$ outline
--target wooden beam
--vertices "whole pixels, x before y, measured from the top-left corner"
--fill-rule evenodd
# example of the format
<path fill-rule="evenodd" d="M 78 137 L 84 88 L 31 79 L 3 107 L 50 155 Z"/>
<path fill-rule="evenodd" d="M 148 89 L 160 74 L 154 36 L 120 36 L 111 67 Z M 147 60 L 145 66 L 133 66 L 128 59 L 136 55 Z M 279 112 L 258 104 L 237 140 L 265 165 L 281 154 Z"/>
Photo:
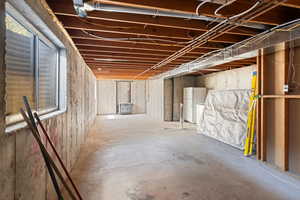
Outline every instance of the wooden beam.
<path fill-rule="evenodd" d="M 151 57 L 152 58 L 158 58 L 162 59 L 168 56 L 167 54 L 162 54 L 144 53 L 136 53 L 124 51 L 108 51 L 102 50 L 104 51 L 99 50 L 81 49 L 79 49 L 80 53 L 87 55 L 91 54 L 92 55 L 116 55 L 131 56 L 135 56 L 143 58 L 143 57 L 147 58 Z M 199 57 L 201 55 L 197 56 L 186 56 L 186 55 L 181 58 L 195 59 Z"/>
<path fill-rule="evenodd" d="M 288 171 L 289 169 L 289 103 L 288 99 L 284 98 L 283 101 L 283 107 L 284 113 L 283 111 L 284 116 L 283 125 L 284 133 L 283 131 L 284 147 L 284 156 L 282 165 L 282 169 L 285 171 Z M 285 85 L 289 85 L 289 73 L 290 55 L 290 51 L 294 49 L 290 49 L 289 44 L 291 43 L 287 42 L 286 42 L 284 46 L 285 50 L 284 51 L 284 59 L 283 63 L 284 73 L 284 83 Z M 288 93 L 283 91 L 283 94 L 285 95 Z"/>
<path fill-rule="evenodd" d="M 115 69 L 130 70 L 144 70 L 148 68 L 150 67 L 135 66 L 133 66 L 127 65 L 129 66 L 123 65 L 124 66 L 120 65 L 101 65 L 97 66 L 93 65 L 90 65 L 88 66 L 92 69 L 99 69 L 97 68 L 106 69 Z M 163 69 L 165 70 L 158 70 L 161 71 L 173 69 L 175 68 L 171 67 L 167 67 L 165 68 Z"/>
<path fill-rule="evenodd" d="M 142 62 L 138 61 L 122 62 L 118 62 L 104 61 L 97 61 L 93 59 L 85 59 L 85 61 L 88 65 L 97 66 L 106 65 L 104 64 L 116 65 L 116 64 L 120 65 L 137 66 L 135 67 L 142 66 L 140 67 L 145 66 L 151 67 L 154 64 L 151 62 L 144 62 L 146 61 Z M 176 64 L 170 64 L 165 66 L 169 67 L 175 67 L 179 65 Z"/>
<path fill-rule="evenodd" d="M 124 57 L 109 57 L 107 56 L 99 57 L 98 56 L 99 60 L 96 60 L 95 61 L 94 57 L 85 57 L 85 56 L 83 57 L 87 64 L 93 64 L 102 63 L 105 61 L 104 59 L 121 59 L 120 60 Z M 141 59 L 143 60 L 132 59 L 128 59 L 127 57 L 126 61 L 119 62 L 120 63 L 124 63 L 141 64 L 149 64 L 153 65 L 154 64 L 158 62 L 156 61 L 147 60 Z M 169 64 L 174 66 L 182 64 L 182 62 L 172 62 L 174 63 Z M 118 62 L 114 62 L 114 63 L 118 63 Z M 100 60 L 101 59 L 102 59 L 104 60 Z"/>
<path fill-rule="evenodd" d="M 206 32 L 200 31 L 186 31 L 188 30 L 170 28 L 162 27 L 158 28 L 153 26 L 137 26 L 139 25 L 132 26 L 131 24 L 118 22 L 109 22 L 102 20 L 89 20 L 89 22 L 84 21 L 79 17 L 62 16 L 58 16 L 59 19 L 63 24 L 66 29 L 84 30 L 89 31 L 94 31 L 99 36 L 108 38 L 110 37 L 114 38 L 119 37 L 133 37 L 142 36 L 145 38 L 150 37 L 159 38 L 176 39 L 188 41 Z M 235 43 L 243 40 L 249 37 L 245 36 L 226 34 L 226 33 L 217 38 L 210 41 L 218 42 L 231 43 Z M 108 35 L 104 33 L 110 33 Z"/>
<path fill-rule="evenodd" d="M 149 50 L 139 49 L 141 50 L 134 49 L 122 48 L 118 48 L 102 46 L 97 46 L 81 45 L 77 45 L 78 50 L 82 51 L 97 52 L 109 52 L 122 53 L 126 53 L 136 55 L 145 55 L 152 56 L 150 55 L 159 56 L 167 56 L 174 52 L 170 51 L 172 52 L 163 51 Z M 201 52 L 190 53 L 185 55 L 187 57 L 196 58 L 206 53 L 210 52 L 210 50 L 207 50 L 201 49 Z"/>
<path fill-rule="evenodd" d="M 150 58 L 145 58 L 130 56 L 123 56 L 122 54 L 118 55 L 108 55 L 90 54 L 82 54 L 83 57 L 87 59 L 94 59 L 94 60 L 99 58 L 100 59 L 116 59 L 132 61 L 151 61 L 153 63 L 157 63 L 155 62 L 162 60 L 158 58 L 154 58 L 148 57 Z M 173 63 L 182 63 L 191 61 L 193 59 L 185 59 L 179 58 L 181 59 L 175 59 L 177 60 Z"/>
<path fill-rule="evenodd" d="M 123 48 L 125 47 L 139 49 L 148 49 L 152 50 L 154 49 L 158 51 L 176 51 L 185 45 L 179 44 L 168 44 L 160 42 L 148 41 L 119 41 L 101 40 L 101 39 L 90 36 L 79 30 L 68 30 L 68 32 L 73 39 L 73 41 L 77 44 L 95 46 L 101 45 L 106 46 L 120 47 Z M 222 49 L 230 45 L 231 44 L 217 43 L 213 42 L 209 42 L 204 45 L 192 51 L 195 52 L 199 49 L 210 49 L 214 50 L 218 49 Z"/>
<path fill-rule="evenodd" d="M 182 29 L 194 31 L 205 31 L 209 30 L 209 26 L 210 22 L 199 20 L 190 19 L 190 20 L 168 17 L 159 16 L 161 17 L 155 17 L 147 15 L 136 14 L 126 13 L 110 12 L 100 11 L 94 11 L 88 13 L 87 19 L 97 19 L 109 21 L 130 23 L 134 24 L 152 26 L 164 27 Z M 54 11 L 56 15 L 69 16 L 77 16 L 72 5 L 68 3 L 63 3 L 59 4 L 55 2 L 50 2 L 50 6 Z M 258 30 L 251 28 L 240 27 L 228 32 L 228 33 L 233 34 L 251 36 L 258 34 L 259 32 Z"/>
<path fill-rule="evenodd" d="M 134 76 L 127 75 L 123 76 L 125 75 L 95 75 L 97 80 L 109 80 L 113 79 L 128 80 L 133 80 Z M 138 77 L 134 80 L 146 80 L 150 77 L 148 76 L 141 76 L 139 77 Z"/>
<path fill-rule="evenodd" d="M 257 99 L 256 110 L 256 123 L 255 121 L 256 127 L 256 155 L 258 160 L 261 160 L 261 98 L 259 98 Z M 261 93 L 261 65 L 262 51 L 260 50 L 258 51 L 257 60 L 257 70 L 256 68 L 257 74 L 257 84 L 256 82 L 257 92 L 259 96 Z"/>
<path fill-rule="evenodd" d="M 298 0 L 289 0 L 285 2 L 281 4 L 281 5 L 289 7 L 296 8 L 300 9 L 300 1 Z"/>
<path fill-rule="evenodd" d="M 101 70 L 95 69 L 91 69 L 97 73 L 103 73 L 101 72 L 105 73 L 108 72 L 117 73 L 121 72 L 119 73 L 140 73 L 144 71 L 144 69 L 130 69 L 114 68 L 101 68 Z M 165 70 L 155 70 L 155 72 L 159 73 L 167 71 Z M 153 71 L 152 73 L 154 73 Z"/>
<path fill-rule="evenodd" d="M 183 13 L 191 14 L 195 14 L 196 7 L 198 6 L 199 2 L 195 1 L 170 0 L 161 1 L 159 0 L 145 0 L 141 1 L 135 0 L 101 0 L 100 2 L 104 3 L 108 3 L 117 5 L 132 6 L 143 8 L 148 8 L 160 10 L 171 10 Z M 200 14 L 208 16 L 215 17 L 224 18 L 224 16 L 230 16 L 240 13 L 248 9 L 253 4 L 254 0 L 249 0 L 248 2 L 242 1 L 244 2 L 238 1 L 227 7 L 223 9 L 221 13 L 223 16 L 215 16 L 214 12 L 220 5 L 212 3 L 208 3 L 203 6 L 199 11 Z M 258 22 L 256 23 L 275 25 L 281 24 L 295 17 L 293 16 L 289 16 L 285 13 L 297 13 L 297 11 L 293 9 L 282 6 L 272 9 L 272 12 L 269 12 L 254 19 L 248 22 Z"/>
<path fill-rule="evenodd" d="M 169 55 L 159 55 L 139 54 L 135 54 L 123 52 L 104 51 L 92 51 L 80 50 L 80 52 L 82 55 L 94 57 L 92 56 L 121 56 L 125 58 L 133 58 L 149 60 L 160 60 L 168 56 Z M 180 58 L 180 59 L 184 61 L 188 61 L 196 59 L 199 56 L 184 56 Z"/>
<path fill-rule="evenodd" d="M 266 161 L 267 159 L 267 139 L 266 124 L 265 103 L 266 100 L 263 97 L 261 100 L 261 112 L 260 117 L 261 123 L 260 121 L 261 127 L 261 159 L 262 161 Z M 265 54 L 265 49 L 262 49 L 261 52 L 261 83 L 260 85 L 261 95 L 264 96 L 266 92 L 265 86 L 265 82 L 266 82 L 268 78 L 265 72 L 265 69 L 267 66 Z"/>

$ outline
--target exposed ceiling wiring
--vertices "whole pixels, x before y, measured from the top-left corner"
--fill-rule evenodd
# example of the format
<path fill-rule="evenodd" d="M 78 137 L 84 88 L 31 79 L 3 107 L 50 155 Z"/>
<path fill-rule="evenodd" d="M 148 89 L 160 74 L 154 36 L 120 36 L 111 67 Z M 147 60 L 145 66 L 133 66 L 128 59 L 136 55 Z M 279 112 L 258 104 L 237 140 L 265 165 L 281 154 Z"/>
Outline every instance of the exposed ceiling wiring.
<path fill-rule="evenodd" d="M 85 19 L 78 17 L 77 18 L 78 20 L 83 22 L 86 23 L 100 27 L 104 28 L 108 28 L 121 29 L 144 29 L 145 27 L 143 28 L 135 26 L 135 27 L 118 26 L 113 26 L 100 24 L 91 22 L 86 19 Z"/>
<path fill-rule="evenodd" d="M 232 25 L 232 21 L 234 23 L 238 22 L 239 23 L 243 23 L 248 20 L 250 20 L 256 17 L 277 6 L 280 2 L 284 2 L 288 0 L 273 0 L 263 4 L 260 8 L 250 13 L 250 11 L 255 9 L 254 8 L 259 4 L 263 2 L 260 1 L 256 2 L 252 7 L 241 13 L 233 16 L 223 21 L 205 33 L 198 37 L 194 39 L 191 43 L 180 50 L 171 55 L 167 58 L 134 77 L 135 78 L 136 78 L 144 74 L 149 71 L 149 70 L 158 68 L 163 66 L 171 62 L 179 57 L 204 44 L 211 39 L 213 39 L 217 37 L 221 34 L 226 31 L 232 30 L 234 28 L 238 26 L 239 25 Z M 237 44 L 243 44 L 244 41 L 242 41 Z M 253 36 L 252 39 L 254 38 Z M 244 40 L 247 41 L 249 40 Z"/>
<path fill-rule="evenodd" d="M 140 37 L 130 38 L 111 38 L 101 37 L 101 36 L 90 33 L 88 31 L 84 30 L 81 31 L 88 35 L 92 37 L 97 38 L 102 40 L 111 41 L 142 41 L 140 40 L 145 41 L 157 41 L 170 43 L 181 44 L 188 44 L 192 42 L 192 40 L 185 42 L 180 42 L 172 40 L 165 39 L 153 38 L 144 38 Z"/>
<path fill-rule="evenodd" d="M 246 14 L 250 12 L 254 9 L 261 3 L 260 0 L 258 1 L 252 6 L 248 9 L 240 13 L 235 15 L 228 18 L 228 20 L 233 20 L 231 19 L 237 18 Z M 211 25 L 211 24 L 216 22 L 217 21 L 213 21 L 209 23 L 208 26 Z"/>
<path fill-rule="evenodd" d="M 256 8 L 261 2 L 260 0 L 256 2 L 253 6 L 246 10 L 236 15 L 232 16 L 229 18 L 230 20 L 236 18 L 237 18 L 246 14 L 250 12 Z"/>
<path fill-rule="evenodd" d="M 207 3 L 213 1 L 211 0 L 205 0 L 198 4 L 197 8 L 196 6 L 196 12 L 195 10 L 196 14 L 196 15 L 200 15 L 199 11 L 202 6 Z"/>
<path fill-rule="evenodd" d="M 219 11 L 225 7 L 228 7 L 226 6 L 230 5 L 236 1 L 238 0 L 232 0 L 230 1 L 229 1 L 215 10 L 214 14 L 217 16 L 221 16 L 223 15 L 219 14 Z"/>

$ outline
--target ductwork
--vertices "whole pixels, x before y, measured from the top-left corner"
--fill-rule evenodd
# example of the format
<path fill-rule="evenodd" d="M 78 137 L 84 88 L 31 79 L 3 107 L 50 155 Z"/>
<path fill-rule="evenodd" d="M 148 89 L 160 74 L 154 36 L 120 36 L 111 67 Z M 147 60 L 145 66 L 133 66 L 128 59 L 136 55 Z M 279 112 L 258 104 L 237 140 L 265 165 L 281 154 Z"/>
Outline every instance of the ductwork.
<path fill-rule="evenodd" d="M 145 8 L 139 8 L 131 6 L 124 6 L 111 4 L 95 2 L 94 1 L 84 2 L 83 7 L 79 6 L 75 6 L 75 1 L 83 1 L 81 0 L 74 0 L 74 6 L 76 10 L 78 15 L 82 17 L 86 17 L 87 16 L 87 12 L 94 11 L 99 11 L 116 12 L 123 13 L 138 14 L 154 16 L 173 17 L 185 19 L 189 19 L 200 20 L 211 22 L 220 22 L 224 20 L 222 19 L 204 16 L 193 14 L 189 14 L 181 13 L 173 11 L 164 11 L 155 9 Z M 255 23 L 245 23 L 240 26 L 243 26 L 258 29 L 265 30 L 269 28 L 264 25 Z"/>
<path fill-rule="evenodd" d="M 85 9 L 83 0 L 73 0 L 73 3 L 75 11 L 77 14 L 79 16 L 83 18 L 87 17 L 87 14 Z"/>

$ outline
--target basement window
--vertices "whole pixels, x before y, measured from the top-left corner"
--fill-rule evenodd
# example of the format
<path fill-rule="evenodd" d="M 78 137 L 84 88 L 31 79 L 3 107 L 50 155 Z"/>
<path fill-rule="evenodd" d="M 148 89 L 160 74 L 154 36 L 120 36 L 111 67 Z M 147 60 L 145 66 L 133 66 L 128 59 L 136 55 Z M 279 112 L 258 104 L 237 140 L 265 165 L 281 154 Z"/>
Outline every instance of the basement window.
<path fill-rule="evenodd" d="M 66 70 L 64 69 L 66 64 L 65 59 L 65 53 L 63 49 L 45 35 L 34 27 L 34 23 L 31 23 L 21 15 L 18 11 L 8 4 L 6 6 L 6 16 L 5 20 L 6 26 L 6 39 L 5 43 L 6 53 L 5 57 L 6 67 L 6 123 L 7 127 L 15 125 L 23 121 L 19 111 L 23 106 L 23 96 L 27 96 L 31 105 L 32 109 L 42 116 L 52 114 L 59 111 L 64 111 L 66 108 L 65 101 L 65 94 Z"/>

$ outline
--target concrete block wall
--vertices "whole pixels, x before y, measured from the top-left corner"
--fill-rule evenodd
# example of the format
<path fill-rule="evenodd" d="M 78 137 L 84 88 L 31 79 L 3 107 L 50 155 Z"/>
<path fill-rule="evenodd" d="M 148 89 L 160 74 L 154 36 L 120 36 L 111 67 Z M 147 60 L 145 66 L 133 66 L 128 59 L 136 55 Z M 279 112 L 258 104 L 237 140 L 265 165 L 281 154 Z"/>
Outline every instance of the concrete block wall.
<path fill-rule="evenodd" d="M 64 44 L 67 49 L 67 112 L 43 121 L 43 122 L 64 162 L 69 170 L 72 168 L 79 154 L 81 146 L 85 141 L 87 134 L 93 125 L 96 114 L 95 98 L 96 82 L 95 77 L 89 69 L 80 55 L 55 19 L 54 15 L 48 10 L 44 0 L 24 0 L 43 20 L 53 32 Z M 8 134 L 5 133 L 4 113 L 5 107 L 5 94 L 4 90 L 5 86 L 4 61 L 4 39 L 5 35 L 4 22 L 4 1 L 0 1 L 0 160 L 0 199 L 11 200 L 15 199 L 30 200 L 36 199 L 40 200 L 47 199 L 55 199 L 52 185 L 45 168 L 44 162 L 39 149 L 35 141 L 27 127 Z"/>

